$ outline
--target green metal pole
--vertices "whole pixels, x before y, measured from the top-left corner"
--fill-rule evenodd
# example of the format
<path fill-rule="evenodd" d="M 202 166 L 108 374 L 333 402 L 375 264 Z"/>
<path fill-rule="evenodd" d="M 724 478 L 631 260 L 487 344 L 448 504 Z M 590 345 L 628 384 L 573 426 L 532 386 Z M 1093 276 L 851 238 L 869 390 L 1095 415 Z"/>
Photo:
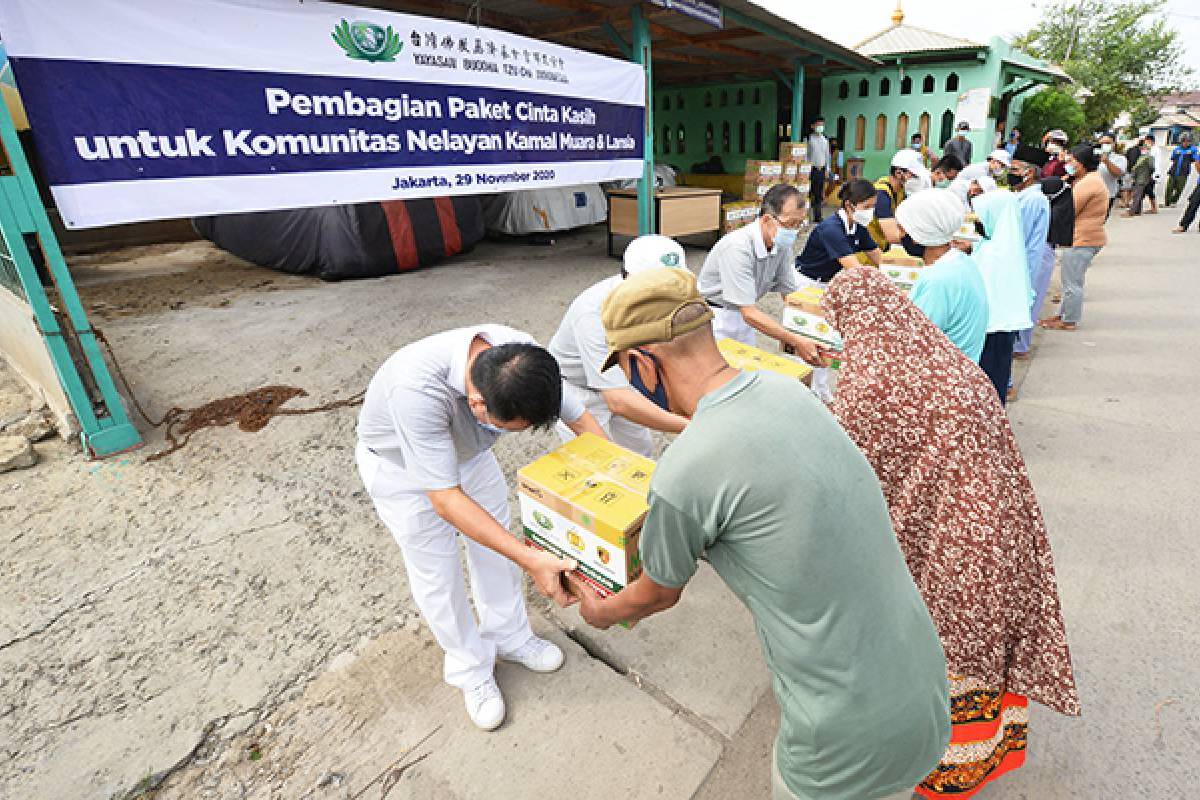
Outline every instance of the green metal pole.
<path fill-rule="evenodd" d="M 803 108 L 805 88 L 805 65 L 796 60 L 794 78 L 792 83 L 793 97 L 791 136 L 791 141 L 800 142 L 804 140 L 803 121 Z"/>
<path fill-rule="evenodd" d="M 653 192 L 655 188 L 654 153 L 653 92 L 651 42 L 649 25 L 642 13 L 640 5 L 632 5 L 631 10 L 634 60 L 642 66 L 645 79 L 645 123 L 644 130 L 643 175 L 638 184 L 638 212 L 639 230 L 642 235 L 655 233 Z"/>

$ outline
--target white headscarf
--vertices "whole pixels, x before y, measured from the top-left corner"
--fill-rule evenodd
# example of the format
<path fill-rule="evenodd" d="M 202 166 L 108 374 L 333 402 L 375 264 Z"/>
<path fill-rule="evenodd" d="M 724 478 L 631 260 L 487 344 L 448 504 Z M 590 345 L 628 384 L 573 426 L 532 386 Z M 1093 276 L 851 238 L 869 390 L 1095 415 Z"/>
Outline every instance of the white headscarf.
<path fill-rule="evenodd" d="M 961 200 L 950 189 L 929 189 L 907 198 L 897 207 L 895 214 L 897 222 L 914 241 L 923 246 L 936 246 L 948 243 L 963 224 L 965 214 Z"/>
<path fill-rule="evenodd" d="M 984 193 L 994 191 L 998 188 L 994 179 L 988 175 L 982 174 L 975 170 L 963 170 L 952 182 L 948 189 L 957 195 L 964 209 L 969 210 L 971 206 L 969 194 L 970 183 L 977 183 Z M 970 165 L 974 167 L 984 165 Z"/>

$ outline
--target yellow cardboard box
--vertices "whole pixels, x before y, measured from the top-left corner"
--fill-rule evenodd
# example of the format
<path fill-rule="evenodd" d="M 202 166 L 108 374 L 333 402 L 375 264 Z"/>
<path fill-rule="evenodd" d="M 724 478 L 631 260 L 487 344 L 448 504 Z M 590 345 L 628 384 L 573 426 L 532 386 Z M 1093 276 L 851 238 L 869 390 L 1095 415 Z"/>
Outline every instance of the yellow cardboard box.
<path fill-rule="evenodd" d="M 843 343 L 840 334 L 828 323 L 820 306 L 820 300 L 824 290 L 813 287 L 788 294 L 781 321 L 787 330 L 813 340 L 833 350 L 842 351 Z"/>
<path fill-rule="evenodd" d="M 602 596 L 618 592 L 642 572 L 637 540 L 648 508 L 647 496 L 655 462 L 587 432 L 517 471 L 522 525 L 527 544 L 578 561 L 578 575 Z"/>
<path fill-rule="evenodd" d="M 734 368 L 747 371 L 770 371 L 799 380 L 807 385 L 811 379 L 812 368 L 806 364 L 784 356 L 773 354 L 755 347 L 750 346 L 729 338 L 722 338 L 717 341 L 718 347 L 728 363 Z"/>

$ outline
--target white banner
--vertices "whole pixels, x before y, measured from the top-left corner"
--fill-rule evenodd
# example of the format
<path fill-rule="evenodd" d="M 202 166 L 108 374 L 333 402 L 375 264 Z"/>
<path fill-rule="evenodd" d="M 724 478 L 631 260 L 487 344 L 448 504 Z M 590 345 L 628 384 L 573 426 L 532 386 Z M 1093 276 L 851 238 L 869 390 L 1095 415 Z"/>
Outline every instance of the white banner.
<path fill-rule="evenodd" d="M 1 0 L 0 28 L 28 114 L 42 165 L 67 228 L 80 228 L 150 219 L 535 188 L 641 177 L 645 117 L 645 76 L 638 65 L 504 32 L 456 22 L 326 3 L 283 0 Z"/>

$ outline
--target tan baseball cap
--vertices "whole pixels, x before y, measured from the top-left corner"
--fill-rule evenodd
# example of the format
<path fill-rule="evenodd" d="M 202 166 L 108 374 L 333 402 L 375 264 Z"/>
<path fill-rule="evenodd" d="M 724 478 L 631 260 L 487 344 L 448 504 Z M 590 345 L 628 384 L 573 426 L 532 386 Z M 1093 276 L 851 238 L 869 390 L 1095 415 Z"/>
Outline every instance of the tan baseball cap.
<path fill-rule="evenodd" d="M 697 290 L 695 277 L 689 270 L 663 267 L 640 272 L 625 279 L 611 292 L 602 304 L 601 317 L 610 353 L 602 366 L 605 371 L 615 365 L 621 352 L 647 344 L 665 342 L 708 325 L 713 317 L 711 309 L 697 318 L 681 324 L 675 323 L 675 316 L 686 306 L 705 303 Z"/>

